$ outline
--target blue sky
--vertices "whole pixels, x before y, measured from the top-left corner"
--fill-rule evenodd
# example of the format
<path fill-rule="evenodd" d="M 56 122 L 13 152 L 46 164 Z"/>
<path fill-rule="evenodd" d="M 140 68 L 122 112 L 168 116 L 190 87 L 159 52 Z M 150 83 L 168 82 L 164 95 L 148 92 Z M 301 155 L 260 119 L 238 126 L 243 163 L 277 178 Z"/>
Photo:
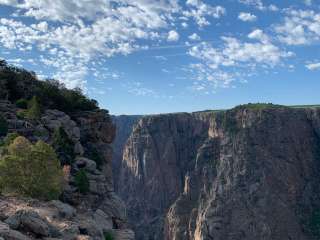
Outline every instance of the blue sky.
<path fill-rule="evenodd" d="M 90 1 L 78 0 L 0 0 L 0 57 L 13 64 L 35 71 L 40 79 L 55 78 L 63 82 L 69 87 L 81 87 L 90 97 L 98 100 L 101 107 L 109 109 L 112 114 L 144 114 L 228 108 L 248 102 L 271 102 L 281 104 L 313 104 L 320 103 L 320 0 L 293 0 L 283 1 L 261 0 L 189 0 L 185 1 L 173 0 L 94 0 Z"/>

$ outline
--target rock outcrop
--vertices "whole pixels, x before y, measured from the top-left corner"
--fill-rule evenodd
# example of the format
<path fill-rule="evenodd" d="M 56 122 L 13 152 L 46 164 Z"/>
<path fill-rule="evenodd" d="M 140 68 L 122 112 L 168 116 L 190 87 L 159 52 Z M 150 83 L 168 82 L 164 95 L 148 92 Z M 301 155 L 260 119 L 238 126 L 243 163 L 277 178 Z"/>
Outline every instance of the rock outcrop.
<path fill-rule="evenodd" d="M 128 229 L 113 229 L 113 221 L 111 217 L 100 209 L 84 211 L 73 207 L 60 201 L 44 202 L 30 199 L 14 198 L 8 198 L 0 197 L 0 236 L 7 240 L 21 240 L 44 239 L 68 240 L 81 239 L 90 239 L 97 240 L 104 239 L 104 232 L 110 232 L 115 236 L 114 239 L 122 239 L 120 240 L 135 239 L 132 231 Z M 128 237 L 123 237 L 119 234 L 130 236 Z"/>
<path fill-rule="evenodd" d="M 124 148 L 118 192 L 129 207 L 128 218 L 134 229 L 138 239 L 199 240 L 210 239 L 221 240 L 250 239 L 281 240 L 285 239 L 298 240 L 319 239 L 320 192 L 320 108 L 303 108 L 299 109 L 275 106 L 259 107 L 248 105 L 227 111 L 172 114 L 143 117 L 136 125 Z"/>
<path fill-rule="evenodd" d="M 114 191 L 112 177 L 112 149 L 111 145 L 115 135 L 115 127 L 107 111 L 98 109 L 90 111 L 79 111 L 69 115 L 58 110 L 46 109 L 38 120 L 31 120 L 17 116 L 20 109 L 8 101 L 0 101 L 0 113 L 7 120 L 9 133 L 17 133 L 33 141 L 41 140 L 53 145 L 54 131 L 62 127 L 74 147 L 73 152 L 73 158 L 66 175 L 64 190 L 61 201 L 45 202 L 28 199 L 0 197 L 0 236 L 7 240 L 32 239 L 88 239 L 99 240 L 104 239 L 104 233 L 112 233 L 115 239 L 121 240 L 134 239 L 134 235 L 126 223 L 126 212 L 124 204 Z M 75 174 L 81 170 L 85 171 L 89 182 L 89 188 L 87 194 L 80 193 L 75 181 Z M 99 161 L 91 158 L 93 150 L 99 157 Z"/>

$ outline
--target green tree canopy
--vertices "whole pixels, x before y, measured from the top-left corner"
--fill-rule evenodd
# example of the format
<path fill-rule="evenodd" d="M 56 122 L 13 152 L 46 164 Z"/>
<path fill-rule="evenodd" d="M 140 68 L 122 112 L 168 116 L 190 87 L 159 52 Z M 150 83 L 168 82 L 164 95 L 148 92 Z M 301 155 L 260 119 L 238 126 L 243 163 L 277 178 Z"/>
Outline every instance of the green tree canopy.
<path fill-rule="evenodd" d="M 44 142 L 39 141 L 35 144 L 33 144 L 25 138 L 20 136 L 15 139 L 8 147 L 7 154 L 0 159 L 0 189 L 2 193 L 6 193 L 13 194 L 46 200 L 57 199 L 62 192 L 63 174 L 59 161 L 52 147 Z"/>
<path fill-rule="evenodd" d="M 63 127 L 58 127 L 60 128 L 56 128 L 53 134 L 53 142 L 52 144 L 61 162 L 61 165 L 71 165 L 73 161 L 74 157 L 74 144 L 70 138 L 68 136 Z"/>

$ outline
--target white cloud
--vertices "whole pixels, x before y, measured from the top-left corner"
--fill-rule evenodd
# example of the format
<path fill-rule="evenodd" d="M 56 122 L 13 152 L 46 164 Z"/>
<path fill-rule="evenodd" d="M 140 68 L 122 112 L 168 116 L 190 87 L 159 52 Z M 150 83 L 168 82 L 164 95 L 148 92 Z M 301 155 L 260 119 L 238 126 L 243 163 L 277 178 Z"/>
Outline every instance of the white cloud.
<path fill-rule="evenodd" d="M 307 6 L 311 6 L 312 4 L 312 0 L 304 0 L 304 2 Z"/>
<path fill-rule="evenodd" d="M 254 14 L 242 12 L 240 14 L 239 12 L 238 18 L 241 20 L 245 22 L 252 22 L 257 20 L 257 18 Z"/>
<path fill-rule="evenodd" d="M 196 33 L 191 34 L 193 35 L 188 36 L 189 39 L 193 41 L 200 41 L 201 40 L 200 36 Z"/>
<path fill-rule="evenodd" d="M 168 35 L 167 40 L 171 42 L 174 42 L 179 40 L 179 34 L 174 30 L 170 30 L 172 31 L 169 31 Z"/>
<path fill-rule="evenodd" d="M 320 70 L 320 62 L 316 63 L 311 63 L 306 65 L 306 69 L 307 67 L 308 69 L 313 71 L 314 70 Z"/>
<path fill-rule="evenodd" d="M 261 29 L 257 29 L 253 31 L 248 35 L 248 38 L 253 39 L 255 39 L 261 41 L 262 43 L 266 43 L 270 42 L 270 39 L 268 35 L 264 33 Z"/>
<path fill-rule="evenodd" d="M 188 18 L 193 18 L 200 27 L 203 27 L 211 24 L 210 23 L 207 18 L 208 17 L 212 17 L 217 19 L 226 14 L 226 10 L 224 7 L 220 6 L 212 6 L 205 3 L 200 0 L 189 0 L 185 3 L 191 8 L 189 10 L 183 11 L 183 15 Z"/>
<path fill-rule="evenodd" d="M 282 50 L 271 42 L 270 38 L 261 30 L 257 29 L 249 34 L 248 38 L 255 42 L 241 41 L 233 37 L 222 37 L 223 43 L 220 47 L 214 47 L 210 44 L 205 42 L 190 48 L 188 54 L 201 62 L 191 66 L 197 79 L 202 81 L 202 86 L 206 83 L 214 87 L 229 87 L 233 81 L 238 78 L 244 77 L 255 72 L 259 68 L 268 69 L 281 65 L 284 59 L 291 57 L 293 53 Z"/>
<path fill-rule="evenodd" d="M 127 86 L 128 90 L 129 93 L 134 95 L 137 96 L 146 96 L 157 97 L 158 95 L 154 90 L 143 86 L 144 85 L 140 82 L 135 82 L 131 83 Z"/>
<path fill-rule="evenodd" d="M 181 23 L 181 25 L 183 28 L 187 28 L 188 26 L 189 25 L 185 22 Z"/>
<path fill-rule="evenodd" d="M 282 59 L 287 57 L 292 56 L 292 53 L 283 51 L 273 44 L 269 42 L 264 42 L 260 41 L 253 43 L 246 42 L 242 42 L 235 38 L 231 37 L 222 37 L 224 44 L 222 48 L 214 48 L 207 43 L 203 43 L 199 45 L 193 47 L 189 50 L 189 54 L 192 56 L 205 61 L 209 67 L 216 69 L 220 67 L 227 66 L 238 66 L 244 63 L 253 66 L 257 64 L 263 64 L 267 66 L 274 66 L 280 63 Z"/>
<path fill-rule="evenodd" d="M 264 5 L 262 1 L 263 0 L 239 0 L 239 2 L 247 5 L 252 6 L 260 10 L 265 11 L 267 10 L 272 11 L 277 11 L 279 10 L 278 7 L 273 4 L 272 4 L 268 6 Z"/>
<path fill-rule="evenodd" d="M 58 68 L 52 63 L 59 62 L 61 58 L 68 58 L 70 62 L 77 62 L 81 63 L 80 71 L 76 71 L 69 67 L 62 68 L 67 72 L 63 78 L 66 83 L 73 86 L 77 78 L 79 85 L 83 85 L 84 79 L 88 71 L 82 67 L 89 65 L 93 58 L 102 56 L 107 57 L 111 57 L 117 54 L 122 54 L 126 55 L 145 46 L 138 45 L 138 40 L 158 40 L 165 37 L 160 33 L 168 28 L 175 19 L 173 15 L 180 11 L 177 0 L 164 0 L 160 1 L 154 0 L 120 0 L 116 2 L 111 0 L 100 0 L 84 1 L 72 0 L 68 1 L 60 0 L 55 1 L 45 0 L 0 0 L 0 4 L 12 6 L 16 9 L 14 16 L 21 16 L 33 18 L 34 21 L 26 21 L 23 23 L 17 20 L 19 18 L 9 19 L 4 18 L 0 19 L 0 44 L 6 48 L 24 51 L 35 49 L 46 54 L 50 54 L 51 67 Z M 169 39 L 173 40 L 177 39 L 177 35 L 172 32 Z M 58 72 L 55 77 L 63 77 Z"/>
<path fill-rule="evenodd" d="M 320 41 L 320 14 L 313 11 L 295 10 L 289 10 L 286 12 L 286 16 L 283 23 L 275 26 L 275 31 L 279 40 L 284 43 L 290 45 L 306 45 L 314 43 Z"/>

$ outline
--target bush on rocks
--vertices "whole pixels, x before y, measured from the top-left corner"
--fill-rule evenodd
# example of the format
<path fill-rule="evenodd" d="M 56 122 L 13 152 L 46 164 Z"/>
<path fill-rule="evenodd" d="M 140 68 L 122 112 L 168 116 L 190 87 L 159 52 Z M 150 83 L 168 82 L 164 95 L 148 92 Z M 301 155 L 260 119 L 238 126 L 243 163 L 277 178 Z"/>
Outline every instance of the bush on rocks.
<path fill-rule="evenodd" d="M 80 193 L 84 194 L 88 192 L 89 190 L 89 180 L 85 171 L 85 170 L 82 169 L 78 171 L 75 176 L 75 182 L 78 189 Z"/>
<path fill-rule="evenodd" d="M 53 134 L 53 142 L 52 144 L 54 148 L 57 153 L 62 165 L 69 165 L 73 162 L 74 156 L 74 144 L 67 134 L 63 128 L 64 127 L 60 127 L 56 129 L 55 130 Z"/>
<path fill-rule="evenodd" d="M 25 99 L 23 98 L 16 101 L 16 106 L 19 108 L 23 109 L 27 109 L 28 107 L 28 101 Z"/>
<path fill-rule="evenodd" d="M 0 160 L 0 192 L 7 194 L 12 194 L 20 196 L 25 196 L 45 200 L 57 199 L 62 191 L 63 179 L 63 175 L 60 163 L 52 147 L 41 141 L 39 141 L 35 144 L 33 144 L 25 138 L 20 136 L 15 139 L 7 148 L 7 153 Z"/>

